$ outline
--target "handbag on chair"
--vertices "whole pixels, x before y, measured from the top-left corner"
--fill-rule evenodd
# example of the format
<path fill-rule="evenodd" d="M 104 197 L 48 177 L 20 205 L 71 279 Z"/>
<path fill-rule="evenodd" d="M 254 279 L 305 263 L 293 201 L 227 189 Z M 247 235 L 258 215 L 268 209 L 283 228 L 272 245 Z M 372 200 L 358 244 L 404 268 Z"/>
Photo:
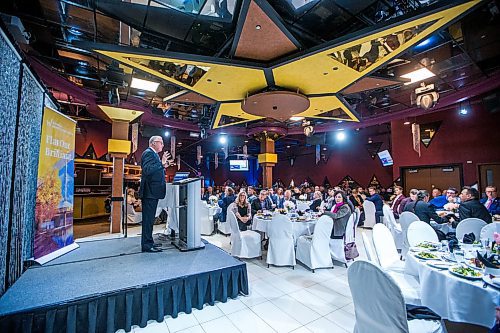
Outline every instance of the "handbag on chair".
<path fill-rule="evenodd" d="M 345 258 L 348 260 L 352 260 L 360 256 L 355 242 L 351 242 L 344 245 Z"/>

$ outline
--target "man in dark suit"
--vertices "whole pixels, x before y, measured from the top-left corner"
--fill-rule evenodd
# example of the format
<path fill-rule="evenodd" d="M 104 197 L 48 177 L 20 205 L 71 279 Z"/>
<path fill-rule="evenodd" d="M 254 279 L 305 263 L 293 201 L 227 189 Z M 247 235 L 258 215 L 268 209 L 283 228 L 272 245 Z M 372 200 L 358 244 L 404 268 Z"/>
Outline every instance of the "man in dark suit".
<path fill-rule="evenodd" d="M 459 217 L 460 221 L 469 218 L 478 218 L 488 223 L 492 223 L 492 218 L 490 214 L 484 205 L 479 202 L 479 191 L 473 188 L 468 187 L 464 187 L 462 190 L 460 195 L 461 203 L 458 209 Z"/>
<path fill-rule="evenodd" d="M 376 219 L 376 223 L 382 223 L 383 213 L 383 201 L 382 197 L 378 194 L 378 190 L 374 187 L 373 186 L 368 188 L 368 189 L 370 196 L 365 198 L 367 199 L 366 200 L 373 202 L 376 210 L 375 215 Z"/>
<path fill-rule="evenodd" d="M 417 196 L 417 200 L 410 202 L 405 206 L 404 211 L 413 212 L 419 219 L 421 221 L 425 222 L 429 224 L 431 219 L 435 221 L 436 223 L 441 224 L 447 223 L 449 222 L 447 218 L 442 218 L 437 214 L 433 205 L 429 203 L 429 193 L 425 190 L 419 190 Z"/>
<path fill-rule="evenodd" d="M 266 191 L 262 190 L 257 198 L 252 201 L 251 206 L 251 212 L 252 216 L 256 216 L 255 215 L 258 211 L 269 210 L 271 209 L 270 203 L 267 199 Z"/>
<path fill-rule="evenodd" d="M 152 235 L 154 220 L 159 199 L 165 198 L 166 192 L 165 169 L 168 165 L 167 154 L 163 154 L 161 161 L 158 153 L 162 151 L 164 145 L 162 137 L 158 136 L 152 136 L 149 141 L 149 147 L 143 153 L 141 159 L 141 166 L 142 170 L 140 192 L 140 196 L 142 200 L 142 221 L 141 248 L 143 252 L 162 252 L 154 243 Z"/>
<path fill-rule="evenodd" d="M 500 197 L 497 197 L 497 188 L 494 186 L 487 186 L 485 190 L 486 196 L 488 196 L 480 201 L 487 209 L 489 213 L 493 215 L 500 214 Z"/>

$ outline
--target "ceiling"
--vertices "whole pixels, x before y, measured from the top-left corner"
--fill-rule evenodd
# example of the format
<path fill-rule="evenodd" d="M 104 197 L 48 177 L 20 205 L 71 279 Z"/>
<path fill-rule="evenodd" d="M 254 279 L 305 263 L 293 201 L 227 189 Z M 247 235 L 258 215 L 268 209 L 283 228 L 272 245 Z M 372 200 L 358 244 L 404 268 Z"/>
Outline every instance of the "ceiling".
<path fill-rule="evenodd" d="M 209 66 L 243 64 L 224 78 L 242 85 L 269 88 L 264 82 L 269 79 L 268 73 L 247 76 L 251 83 L 241 83 L 242 79 L 251 68 L 271 68 L 278 62 L 301 68 L 300 59 L 305 55 L 315 54 L 329 46 L 356 39 L 417 15 L 423 15 L 437 7 L 448 5 L 451 1 L 365 0 L 354 1 L 340 0 L 134 0 L 128 1 L 104 0 L 14 0 L 0 3 L 2 17 L 42 78 L 52 75 L 44 81 L 67 113 L 85 119 L 105 118 L 97 105 L 116 102 L 119 95 L 121 107 L 135 107 L 145 112 L 140 121 L 146 126 L 169 127 L 180 131 L 189 139 L 188 133 L 210 128 L 216 120 L 221 100 L 241 105 L 241 101 L 222 89 L 223 96 L 209 94 L 192 86 L 163 78 L 139 66 L 123 66 L 102 53 L 94 52 L 90 45 L 103 45 L 102 50 L 131 50 L 137 54 L 178 55 L 178 59 L 210 60 Z M 499 69 L 500 44 L 498 34 L 500 22 L 499 1 L 482 1 L 478 8 L 451 25 L 410 46 L 392 62 L 385 62 L 365 75 L 354 78 L 351 84 L 337 93 L 359 121 L 358 128 L 393 116 L 403 120 L 406 110 L 414 109 L 414 92 L 418 84 L 405 85 L 399 76 L 424 66 L 437 75 L 424 81 L 435 85 L 442 101 L 452 97 L 494 77 Z M 302 133 L 301 121 L 281 121 L 257 118 L 250 123 L 244 122 L 225 131 L 245 136 L 260 122 L 262 126 L 276 125 L 283 127 L 292 135 Z M 344 126 L 337 121 L 350 119 L 312 118 L 316 131 L 328 131 Z M 130 87 L 132 76 L 161 83 L 155 93 Z M 11 16 L 19 17 L 26 33 L 17 35 Z M 280 86 L 292 86 L 285 81 L 291 77 L 287 74 L 281 82 L 274 82 Z M 301 72 L 296 70 L 297 80 L 301 80 Z M 314 60 L 308 65 L 314 69 Z"/>

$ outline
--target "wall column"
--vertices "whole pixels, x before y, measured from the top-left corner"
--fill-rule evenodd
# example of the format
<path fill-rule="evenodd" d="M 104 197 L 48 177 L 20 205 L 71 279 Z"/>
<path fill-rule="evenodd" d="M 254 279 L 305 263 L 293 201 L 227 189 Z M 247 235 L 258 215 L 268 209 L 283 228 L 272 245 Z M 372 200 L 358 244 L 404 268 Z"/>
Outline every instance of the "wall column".
<path fill-rule="evenodd" d="M 107 106 L 99 106 L 109 118 L 112 124 L 112 138 L 108 140 L 108 152 L 113 159 L 112 190 L 111 218 L 110 233 L 121 233 L 121 224 L 123 216 L 122 211 L 122 207 L 125 203 L 126 197 L 123 193 L 124 167 L 125 163 L 125 159 L 131 151 L 131 141 L 128 141 L 130 122 L 140 116 L 142 112 L 138 111 Z"/>
<path fill-rule="evenodd" d="M 277 162 L 277 154 L 275 154 L 275 141 L 267 136 L 268 135 L 263 135 L 261 142 L 261 152 L 258 156 L 258 161 L 261 165 L 263 170 L 263 187 L 268 188 L 272 187 L 272 183 L 273 179 L 272 174 L 273 168 Z"/>

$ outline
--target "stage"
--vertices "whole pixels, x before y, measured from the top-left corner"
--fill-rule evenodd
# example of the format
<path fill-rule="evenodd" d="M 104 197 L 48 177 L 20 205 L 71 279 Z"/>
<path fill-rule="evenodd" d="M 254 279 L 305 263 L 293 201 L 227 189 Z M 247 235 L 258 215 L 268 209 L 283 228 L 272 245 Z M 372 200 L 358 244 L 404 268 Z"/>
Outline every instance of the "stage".
<path fill-rule="evenodd" d="M 80 243 L 79 248 L 40 267 L 30 267 L 0 299 L 0 332 L 106 332 L 113 333 L 120 328 L 130 331 L 132 325 L 146 326 L 148 320 L 163 321 L 165 315 L 170 315 L 175 318 L 179 312 L 191 313 L 192 308 L 202 309 L 205 303 L 213 305 L 215 301 L 226 302 L 228 297 L 235 298 L 240 294 L 248 294 L 248 285 L 246 264 L 232 257 L 220 248 L 205 242 L 205 249 L 189 252 L 180 252 L 165 241 L 163 253 L 141 253 L 140 248 L 140 237 L 133 237 Z"/>

